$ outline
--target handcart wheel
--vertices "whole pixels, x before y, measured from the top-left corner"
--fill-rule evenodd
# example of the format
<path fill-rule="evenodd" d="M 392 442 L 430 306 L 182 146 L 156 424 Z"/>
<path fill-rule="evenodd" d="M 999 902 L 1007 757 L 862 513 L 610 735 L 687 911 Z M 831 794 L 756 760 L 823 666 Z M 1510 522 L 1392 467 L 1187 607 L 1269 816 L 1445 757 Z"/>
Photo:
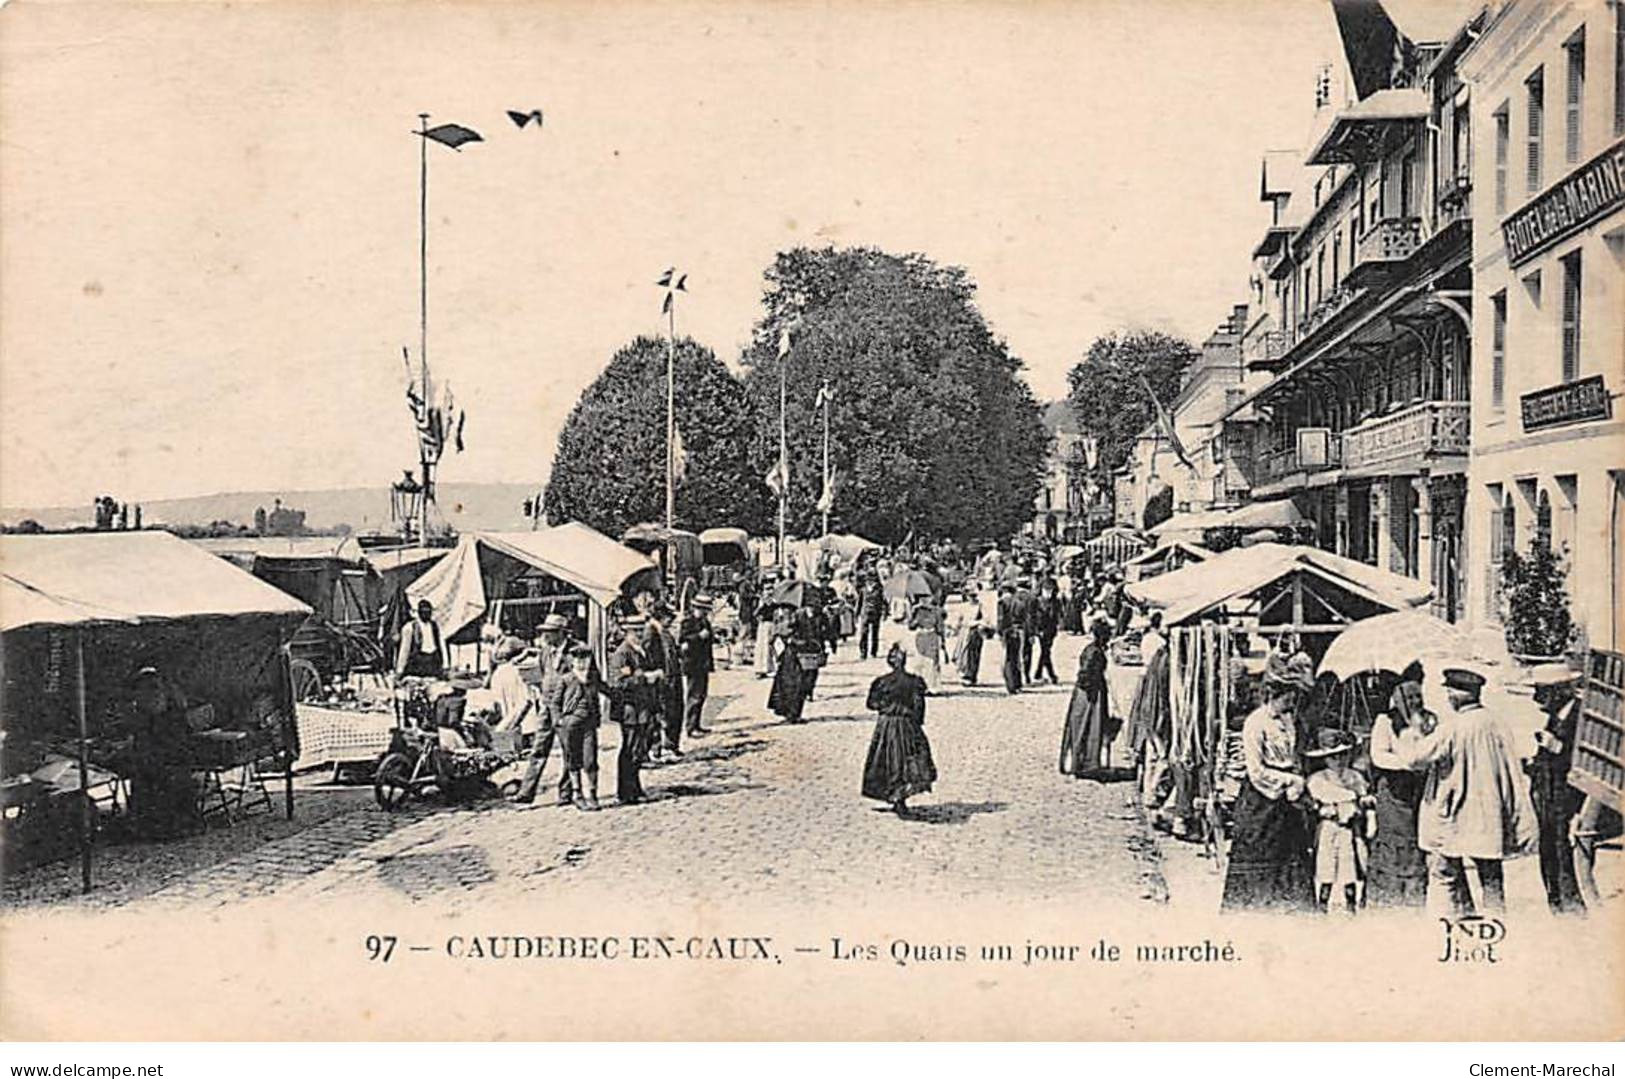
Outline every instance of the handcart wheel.
<path fill-rule="evenodd" d="M 294 659 L 290 665 L 290 675 L 295 701 L 314 701 L 320 697 L 322 688 L 320 675 L 313 663 L 303 659 Z"/>
<path fill-rule="evenodd" d="M 413 796 L 412 775 L 412 763 L 401 753 L 390 753 L 384 757 L 375 771 L 374 782 L 375 799 L 380 807 L 387 811 L 393 811 L 405 805 Z"/>

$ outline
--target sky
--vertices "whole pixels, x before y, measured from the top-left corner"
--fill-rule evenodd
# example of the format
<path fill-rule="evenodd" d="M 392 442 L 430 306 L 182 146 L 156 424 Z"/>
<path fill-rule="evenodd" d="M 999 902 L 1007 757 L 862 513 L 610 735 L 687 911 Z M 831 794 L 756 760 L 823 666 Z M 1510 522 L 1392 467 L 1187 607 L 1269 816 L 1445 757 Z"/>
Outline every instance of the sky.
<path fill-rule="evenodd" d="M 0 505 L 75 505 L 105 491 L 129 502 L 223 491 L 383 485 L 416 460 L 400 349 L 418 338 L 418 112 L 478 129 L 486 139 L 457 153 L 430 145 L 429 362 L 468 412 L 467 451 L 443 462 L 444 480 L 534 482 L 545 476 L 559 430 L 578 396 L 624 342 L 663 329 L 656 277 L 670 264 L 689 274 L 676 325 L 734 365 L 760 310 L 764 271 L 777 251 L 799 244 L 872 245 L 964 266 L 978 285 L 978 305 L 1044 400 L 1065 394 L 1066 373 L 1097 335 L 1133 326 L 1164 329 L 1200 342 L 1247 293 L 1248 255 L 1268 219 L 1257 197 L 1261 153 L 1306 145 L 1318 66 L 1342 59 L 1327 0 L 1239 3 L 1151 0 L 1003 3 L 628 3 L 8 6 L 0 24 Z M 545 127 L 516 130 L 508 110 L 543 109 Z"/>

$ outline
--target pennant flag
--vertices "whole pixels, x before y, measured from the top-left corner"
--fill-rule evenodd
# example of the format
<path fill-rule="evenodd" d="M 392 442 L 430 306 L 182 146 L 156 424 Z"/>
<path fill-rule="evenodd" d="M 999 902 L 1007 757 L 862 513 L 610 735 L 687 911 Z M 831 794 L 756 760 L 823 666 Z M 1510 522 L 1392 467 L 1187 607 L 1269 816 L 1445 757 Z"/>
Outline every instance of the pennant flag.
<path fill-rule="evenodd" d="M 823 490 L 815 508 L 821 513 L 827 513 L 831 512 L 837 484 L 837 477 L 833 472 L 825 476 Z"/>
<path fill-rule="evenodd" d="M 1139 378 L 1155 409 L 1159 426 L 1180 462 L 1188 468 L 1194 467 L 1188 457 L 1186 450 L 1178 436 L 1171 417 L 1154 392 L 1142 371 Z"/>
<path fill-rule="evenodd" d="M 677 275 L 675 267 L 668 267 L 656 283 L 660 287 L 666 290 L 662 305 L 661 314 L 666 315 L 672 311 L 674 304 L 674 297 L 676 292 L 686 292 L 686 282 L 687 274 Z"/>
<path fill-rule="evenodd" d="M 787 487 L 785 469 L 782 462 L 774 465 L 768 472 L 765 477 L 766 484 L 776 497 L 783 497 Z"/>
<path fill-rule="evenodd" d="M 415 133 L 435 141 L 460 152 L 461 147 L 467 143 L 483 141 L 483 137 L 477 132 L 460 124 L 444 124 Z"/>
<path fill-rule="evenodd" d="M 533 121 L 538 129 L 543 126 L 543 115 L 541 109 L 534 109 L 524 113 L 510 109 L 506 110 L 508 116 L 519 129 L 523 129 Z"/>
<path fill-rule="evenodd" d="M 824 382 L 820 387 L 815 399 L 815 408 L 824 406 L 833 400 L 833 393 L 828 383 Z"/>
<path fill-rule="evenodd" d="M 455 438 L 455 448 L 458 453 L 464 452 L 464 440 L 463 435 L 466 413 L 460 411 L 457 418 Z"/>
<path fill-rule="evenodd" d="M 785 329 L 781 331 L 778 344 L 778 357 L 781 361 L 788 357 L 791 349 L 791 334 L 789 329 Z"/>

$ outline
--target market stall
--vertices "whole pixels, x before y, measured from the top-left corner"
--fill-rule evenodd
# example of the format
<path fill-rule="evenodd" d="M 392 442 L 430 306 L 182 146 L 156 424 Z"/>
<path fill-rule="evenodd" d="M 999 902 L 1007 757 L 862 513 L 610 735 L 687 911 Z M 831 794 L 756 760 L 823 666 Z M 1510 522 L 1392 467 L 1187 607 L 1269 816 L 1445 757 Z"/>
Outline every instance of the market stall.
<path fill-rule="evenodd" d="M 578 522 L 536 531 L 465 534 L 449 555 L 405 590 L 411 604 L 427 599 L 448 643 L 476 644 L 486 624 L 529 640 L 540 621 L 552 612 L 572 620 L 573 635 L 590 643 L 600 664 L 606 663 L 607 615 L 610 604 L 627 595 L 635 583 L 645 582 L 658 587 L 660 569 L 651 559 Z"/>
<path fill-rule="evenodd" d="M 1098 536 L 1088 541 L 1084 546 L 1095 568 L 1115 568 L 1142 553 L 1150 547 L 1150 541 L 1134 530 L 1119 526 L 1115 526 L 1105 530 Z"/>
<path fill-rule="evenodd" d="M 133 687 L 140 681 L 161 684 L 166 708 L 146 722 L 161 718 L 166 767 L 197 779 L 196 814 L 232 816 L 256 797 L 268 806 L 263 776 L 272 766 L 284 773 L 286 813 L 293 814 L 290 764 L 299 751 L 284 647 L 311 608 L 221 559 L 165 532 L 0 537 L 0 641 L 3 647 L 5 691 L 0 703 L 0 757 L 9 837 L 48 844 L 57 826 L 78 817 L 85 889 L 91 887 L 90 839 L 99 822 L 128 808 L 129 778 L 152 768 L 134 724 Z"/>
<path fill-rule="evenodd" d="M 1214 552 L 1197 544 L 1181 540 L 1174 540 L 1147 551 L 1129 560 L 1123 567 L 1126 579 L 1131 582 L 1146 580 L 1181 568 L 1192 563 L 1204 561 L 1213 556 Z"/>

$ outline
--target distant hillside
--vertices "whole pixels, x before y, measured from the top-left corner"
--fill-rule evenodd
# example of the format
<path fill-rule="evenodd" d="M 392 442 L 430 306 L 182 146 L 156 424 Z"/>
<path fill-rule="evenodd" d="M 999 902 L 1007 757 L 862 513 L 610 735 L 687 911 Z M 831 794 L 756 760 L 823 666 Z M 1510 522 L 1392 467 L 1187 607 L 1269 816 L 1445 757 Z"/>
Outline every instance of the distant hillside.
<path fill-rule="evenodd" d="M 388 487 L 325 490 L 238 492 L 142 503 L 143 525 L 206 525 L 218 519 L 252 525 L 256 508 L 272 509 L 278 497 L 286 507 L 306 512 L 306 527 L 322 531 L 343 524 L 358 532 L 390 528 L 390 495 Z M 448 483 L 440 486 L 438 501 L 443 516 L 459 531 L 523 529 L 528 524 L 523 515 L 523 501 L 543 488 L 543 484 L 481 483 Z M 11 525 L 31 518 L 50 530 L 86 526 L 93 523 L 93 507 L 87 502 L 83 507 L 26 508 L 0 508 L 0 522 Z"/>

